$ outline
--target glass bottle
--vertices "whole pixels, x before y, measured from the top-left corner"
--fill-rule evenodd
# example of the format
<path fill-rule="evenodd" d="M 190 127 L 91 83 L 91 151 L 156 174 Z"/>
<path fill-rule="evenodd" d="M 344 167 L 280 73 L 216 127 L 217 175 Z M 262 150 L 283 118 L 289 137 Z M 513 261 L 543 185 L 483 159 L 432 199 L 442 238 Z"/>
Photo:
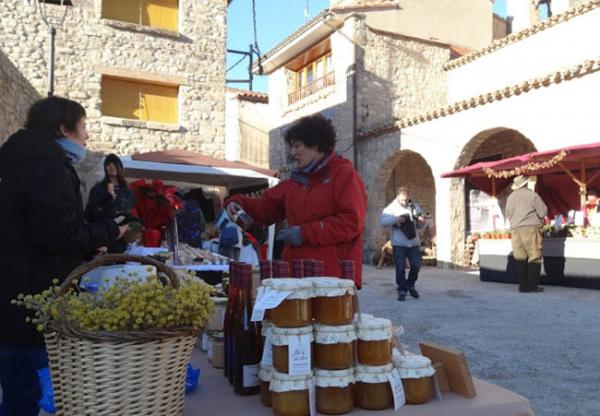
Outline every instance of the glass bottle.
<path fill-rule="evenodd" d="M 240 289 L 238 295 L 238 322 L 235 333 L 235 359 L 234 388 L 235 393 L 241 395 L 259 394 L 260 381 L 258 377 L 259 365 L 261 359 L 259 346 L 260 338 L 260 333 L 256 323 L 251 321 L 252 309 L 251 293 L 252 289 L 252 266 L 249 264 L 242 264 L 239 266 L 240 278 Z"/>
<path fill-rule="evenodd" d="M 224 325 L 224 374 L 231 382 L 233 378 L 233 373 L 231 367 L 233 362 L 232 358 L 233 340 L 232 333 L 234 306 L 236 305 L 237 289 L 237 262 L 231 262 L 229 266 L 228 302 L 225 314 Z"/>

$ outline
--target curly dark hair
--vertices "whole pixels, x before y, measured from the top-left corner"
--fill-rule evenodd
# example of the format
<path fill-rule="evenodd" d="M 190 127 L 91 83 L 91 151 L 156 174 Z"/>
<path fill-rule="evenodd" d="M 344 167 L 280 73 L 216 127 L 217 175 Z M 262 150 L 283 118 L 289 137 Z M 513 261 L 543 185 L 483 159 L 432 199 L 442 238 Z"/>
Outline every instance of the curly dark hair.
<path fill-rule="evenodd" d="M 289 147 L 295 142 L 302 142 L 306 147 L 313 148 L 317 148 L 318 152 L 329 153 L 334 150 L 336 141 L 336 132 L 330 120 L 321 115 L 313 115 L 304 117 L 299 120 L 285 132 L 284 138 Z"/>
<path fill-rule="evenodd" d="M 37 101 L 29 108 L 25 125 L 26 128 L 36 130 L 42 130 L 48 133 L 50 137 L 57 139 L 63 137 L 60 129 L 62 125 L 69 132 L 74 131 L 78 122 L 86 115 L 85 109 L 77 102 L 62 97 L 52 96 Z"/>

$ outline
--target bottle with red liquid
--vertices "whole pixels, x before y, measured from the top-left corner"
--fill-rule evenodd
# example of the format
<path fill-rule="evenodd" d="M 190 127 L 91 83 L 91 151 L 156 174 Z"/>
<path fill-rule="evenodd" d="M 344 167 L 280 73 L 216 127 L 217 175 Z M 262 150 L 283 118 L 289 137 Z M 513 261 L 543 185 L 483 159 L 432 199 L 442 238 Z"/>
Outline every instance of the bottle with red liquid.
<path fill-rule="evenodd" d="M 252 265 L 248 264 L 242 264 L 239 266 L 240 278 L 240 288 L 238 294 L 238 323 L 235 327 L 234 339 L 235 349 L 234 390 L 237 395 L 250 395 L 259 393 L 260 382 L 258 378 L 259 364 L 261 359 L 260 350 L 260 334 L 257 324 L 251 321 L 252 309 L 252 302 L 251 298 L 252 286 Z"/>
<path fill-rule="evenodd" d="M 303 277 L 311 277 L 315 276 L 313 272 L 313 265 L 315 260 L 313 259 L 303 259 L 302 262 L 303 273 Z"/>
<path fill-rule="evenodd" d="M 316 277 L 324 276 L 324 262 L 322 261 L 313 261 L 312 266 L 312 275 Z"/>
<path fill-rule="evenodd" d="M 231 382 L 233 379 L 232 363 L 233 364 L 232 354 L 233 348 L 233 339 L 232 334 L 234 318 L 233 317 L 237 299 L 238 283 L 237 271 L 238 263 L 232 261 L 229 265 L 229 280 L 228 301 L 224 321 L 224 374 Z"/>
<path fill-rule="evenodd" d="M 290 277 L 290 267 L 289 263 L 282 261 L 275 261 L 273 265 L 273 277 L 276 278 L 286 278 Z"/>
<path fill-rule="evenodd" d="M 303 267 L 303 260 L 301 259 L 293 259 L 291 262 L 291 277 L 296 278 L 301 278 L 304 276 Z"/>

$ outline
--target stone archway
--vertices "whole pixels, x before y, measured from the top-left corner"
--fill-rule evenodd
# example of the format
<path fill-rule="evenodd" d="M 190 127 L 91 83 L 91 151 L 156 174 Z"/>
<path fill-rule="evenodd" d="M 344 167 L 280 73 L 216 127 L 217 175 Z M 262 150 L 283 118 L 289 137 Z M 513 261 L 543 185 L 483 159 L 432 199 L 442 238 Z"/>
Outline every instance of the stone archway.
<path fill-rule="evenodd" d="M 389 237 L 389 231 L 382 228 L 379 224 L 379 218 L 382 211 L 396 196 L 397 189 L 401 186 L 407 186 L 411 194 L 411 198 L 421 206 L 423 211 L 432 214 L 432 224 L 435 224 L 435 183 L 431 168 L 425 159 L 418 153 L 407 150 L 397 151 L 388 158 L 379 169 L 369 189 L 368 213 L 366 243 L 367 255 L 366 260 L 370 261 L 374 252 L 378 251 Z"/>
<path fill-rule="evenodd" d="M 469 140 L 463 148 L 454 168 L 458 169 L 487 158 L 494 158 L 501 159 L 535 151 L 535 147 L 531 141 L 518 131 L 512 129 L 500 127 L 483 131 Z M 451 218 L 451 248 L 452 264 L 464 266 L 464 253 L 466 233 L 466 212 L 465 179 L 453 178 L 451 182 L 450 202 Z"/>

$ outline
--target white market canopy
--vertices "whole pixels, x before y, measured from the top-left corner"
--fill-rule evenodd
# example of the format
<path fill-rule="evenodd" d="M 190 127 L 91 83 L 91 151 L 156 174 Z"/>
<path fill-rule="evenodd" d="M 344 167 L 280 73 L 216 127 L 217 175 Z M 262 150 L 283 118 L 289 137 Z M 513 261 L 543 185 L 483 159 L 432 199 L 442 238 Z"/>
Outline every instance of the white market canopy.
<path fill-rule="evenodd" d="M 165 181 L 189 183 L 217 186 L 221 186 L 231 189 L 250 187 L 265 185 L 273 186 L 278 182 L 275 171 L 257 167 L 241 162 L 218 159 L 196 152 L 177 149 L 163 151 L 144 153 L 121 157 L 124 167 L 124 173 L 127 178 L 146 179 L 157 179 Z"/>

